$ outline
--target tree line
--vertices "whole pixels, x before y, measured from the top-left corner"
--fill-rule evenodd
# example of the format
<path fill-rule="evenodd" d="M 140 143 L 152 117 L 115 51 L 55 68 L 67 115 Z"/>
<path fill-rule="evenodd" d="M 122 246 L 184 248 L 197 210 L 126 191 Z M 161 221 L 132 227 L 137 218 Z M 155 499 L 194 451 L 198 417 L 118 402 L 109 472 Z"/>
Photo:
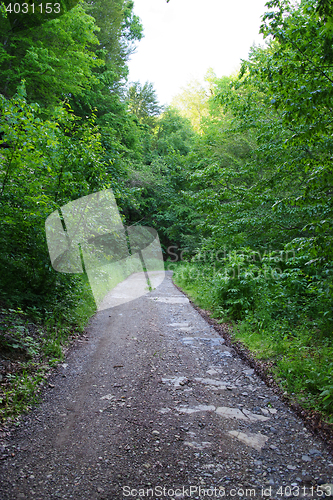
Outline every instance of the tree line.
<path fill-rule="evenodd" d="M 72 200 L 103 189 L 112 188 L 124 220 L 129 225 L 138 223 L 158 227 L 164 246 L 172 236 L 172 227 L 176 220 L 176 212 L 169 211 L 169 199 L 176 198 L 185 177 L 181 167 L 183 158 L 189 150 L 193 134 L 190 124 L 174 110 L 166 110 L 160 119 L 162 108 L 159 104 L 152 84 L 136 82 L 129 85 L 127 61 L 144 32 L 141 23 L 133 11 L 133 2 L 128 0 L 81 1 L 61 16 L 39 25 L 19 30 L 11 29 L 9 14 L 2 3 L 0 19 L 0 141 L 0 233 L 1 247 L 0 258 L 3 271 L 0 288 L 1 298 L 10 304 L 47 311 L 57 300 L 66 305 L 72 288 L 80 287 L 80 277 L 59 276 L 51 267 L 46 246 L 44 223 L 47 216 L 53 211 Z"/>
<path fill-rule="evenodd" d="M 188 157 L 189 175 L 184 197 L 197 213 L 192 220 L 193 233 L 189 235 L 187 264 L 177 270 L 176 279 L 204 305 L 220 318 L 237 322 L 238 337 L 261 356 L 273 358 L 277 374 L 286 388 L 327 412 L 333 409 L 332 361 L 333 291 L 333 221 L 332 217 L 333 175 L 332 163 L 333 31 L 332 12 L 327 2 L 272 0 L 267 3 L 261 27 L 266 42 L 265 46 L 254 46 L 238 72 L 230 77 L 216 78 L 211 72 L 207 75 L 205 85 L 197 88 L 195 99 L 190 97 L 192 88 L 182 93 L 183 111 L 196 124 L 198 117 L 185 99 L 202 103 L 199 135 Z M 199 100 L 206 88 L 206 101 Z"/>

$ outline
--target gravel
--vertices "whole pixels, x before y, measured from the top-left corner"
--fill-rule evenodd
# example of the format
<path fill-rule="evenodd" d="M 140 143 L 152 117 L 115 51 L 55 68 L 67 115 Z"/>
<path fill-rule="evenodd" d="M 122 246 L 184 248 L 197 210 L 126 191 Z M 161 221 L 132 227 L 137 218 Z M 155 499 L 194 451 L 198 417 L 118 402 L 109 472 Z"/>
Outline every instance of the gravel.
<path fill-rule="evenodd" d="M 33 500 L 59 499 L 91 500 L 135 498 L 245 498 L 246 487 L 254 489 L 257 497 L 275 500 L 283 498 L 323 498 L 318 488 L 332 483 L 333 461 L 325 445 L 306 430 L 302 422 L 223 341 L 217 332 L 205 321 L 172 283 L 170 272 L 161 286 L 144 297 L 99 313 L 94 316 L 87 331 L 89 342 L 79 342 L 69 351 L 65 363 L 60 365 L 45 386 L 42 402 L 22 419 L 18 427 L 10 430 L 2 445 L 0 500 L 26 499 Z"/>

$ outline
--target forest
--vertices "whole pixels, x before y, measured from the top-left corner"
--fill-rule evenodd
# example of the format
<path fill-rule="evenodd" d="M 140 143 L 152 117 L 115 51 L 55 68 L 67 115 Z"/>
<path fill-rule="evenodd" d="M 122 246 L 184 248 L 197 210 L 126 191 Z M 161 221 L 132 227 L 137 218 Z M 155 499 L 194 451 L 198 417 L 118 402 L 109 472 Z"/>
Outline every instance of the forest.
<path fill-rule="evenodd" d="M 17 30 L 10 28 L 10 14 L 2 3 L 0 15 L 0 255 L 1 266 L 0 311 L 0 411 L 2 420 L 15 419 L 17 414 L 31 405 L 50 369 L 61 360 L 68 340 L 80 334 L 96 309 L 86 276 L 57 273 L 51 266 L 45 235 L 45 219 L 69 201 L 112 187 L 124 224 L 150 226 L 158 230 L 167 269 L 174 270 L 174 281 L 201 307 L 209 311 L 213 317 L 232 326 L 233 335 L 258 357 L 270 363 L 272 375 L 287 395 L 309 410 L 319 412 L 327 422 L 333 423 L 333 356 L 332 333 L 333 309 L 333 223 L 332 219 L 333 167 L 333 10 L 330 0 L 268 0 L 261 25 L 265 46 L 253 46 L 236 74 L 218 77 L 209 69 L 202 84 L 194 82 L 175 98 L 171 107 L 161 107 L 151 82 L 129 82 L 127 62 L 144 33 L 140 19 L 134 14 L 132 0 L 82 0 L 64 14 L 39 25 Z"/>

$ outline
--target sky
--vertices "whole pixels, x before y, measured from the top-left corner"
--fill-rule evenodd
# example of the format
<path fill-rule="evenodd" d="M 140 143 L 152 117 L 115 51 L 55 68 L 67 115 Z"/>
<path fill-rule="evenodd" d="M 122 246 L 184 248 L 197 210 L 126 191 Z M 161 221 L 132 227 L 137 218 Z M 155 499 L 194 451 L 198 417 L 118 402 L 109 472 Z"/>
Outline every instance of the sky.
<path fill-rule="evenodd" d="M 137 45 L 136 53 L 131 56 L 129 63 L 129 81 L 152 82 L 161 104 L 169 104 L 173 96 L 179 93 L 188 82 L 194 79 L 203 80 L 208 69 L 212 68 L 218 77 L 231 74 L 239 68 L 241 59 L 246 59 L 250 48 L 254 43 L 263 44 L 263 38 L 259 33 L 260 19 L 265 11 L 266 0 L 172 0 L 168 3 L 164 0 L 134 0 L 134 13 L 140 17 L 144 28 L 144 37 Z"/>

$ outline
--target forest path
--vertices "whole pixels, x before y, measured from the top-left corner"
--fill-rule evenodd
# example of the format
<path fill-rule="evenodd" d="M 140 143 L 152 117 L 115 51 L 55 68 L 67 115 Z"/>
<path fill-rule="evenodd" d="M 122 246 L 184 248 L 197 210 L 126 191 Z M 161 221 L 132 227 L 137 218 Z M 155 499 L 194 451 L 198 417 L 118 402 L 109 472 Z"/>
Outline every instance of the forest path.
<path fill-rule="evenodd" d="M 197 312 L 182 293 L 172 284 L 171 273 L 167 271 L 165 280 L 156 290 L 134 301 L 97 313 L 92 320 L 88 332 L 88 339 L 75 346 L 50 380 L 41 404 L 27 415 L 7 441 L 9 457 L 1 463 L 1 500 L 25 499 L 34 500 L 60 499 L 91 500 L 135 498 L 200 498 L 266 498 L 277 499 L 294 497 L 323 498 L 316 491 L 319 483 L 332 483 L 333 461 L 322 443 L 309 434 L 301 422 L 233 351 L 218 334 Z"/>

